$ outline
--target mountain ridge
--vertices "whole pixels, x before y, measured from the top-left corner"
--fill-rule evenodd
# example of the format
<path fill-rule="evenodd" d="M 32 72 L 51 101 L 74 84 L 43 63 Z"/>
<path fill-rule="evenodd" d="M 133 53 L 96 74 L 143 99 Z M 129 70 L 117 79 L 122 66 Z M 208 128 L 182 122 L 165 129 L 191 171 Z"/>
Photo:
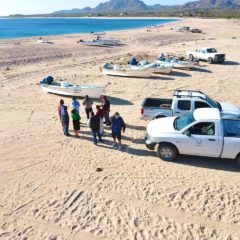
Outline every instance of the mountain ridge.
<path fill-rule="evenodd" d="M 205 9 L 240 9 L 240 0 L 200 0 L 192 2 L 187 3 L 182 5 L 177 5 L 171 6 L 158 4 L 152 5 L 146 5 L 143 1 L 139 0 L 110 0 L 103 3 L 98 4 L 95 8 L 86 7 L 81 9 L 63 10 L 53 12 L 52 14 L 75 14 L 84 13 L 88 14 L 95 13 L 113 13 L 136 12 L 157 12 L 165 10 L 189 10 L 196 9 L 200 10 Z"/>

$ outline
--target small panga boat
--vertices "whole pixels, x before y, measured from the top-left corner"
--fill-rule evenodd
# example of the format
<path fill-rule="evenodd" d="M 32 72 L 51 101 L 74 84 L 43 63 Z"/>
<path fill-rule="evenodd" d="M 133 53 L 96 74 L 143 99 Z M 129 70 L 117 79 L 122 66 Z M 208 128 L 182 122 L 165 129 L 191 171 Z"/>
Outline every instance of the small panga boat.
<path fill-rule="evenodd" d="M 162 53 L 156 61 L 157 64 L 171 64 L 173 68 L 180 69 L 192 69 L 190 68 L 194 67 L 194 62 L 190 61 L 181 60 L 176 57 L 170 57 L 164 56 Z"/>
<path fill-rule="evenodd" d="M 70 83 L 65 81 L 61 82 L 56 82 L 52 79 L 54 78 L 50 76 L 41 81 L 40 84 L 44 92 L 51 93 L 60 95 L 69 96 L 84 97 L 87 95 L 91 98 L 100 98 L 100 96 L 102 96 L 105 91 L 106 85 L 74 85 Z"/>
<path fill-rule="evenodd" d="M 172 70 L 172 65 L 170 64 L 165 64 L 151 63 L 145 60 L 143 61 L 139 61 L 137 65 L 130 65 L 131 69 L 135 69 L 148 68 L 154 68 L 153 73 L 165 74 L 169 74 Z"/>
<path fill-rule="evenodd" d="M 114 65 L 107 63 L 103 66 L 102 70 L 103 74 L 108 75 L 114 76 L 131 77 L 145 78 L 149 78 L 154 71 L 154 68 L 146 68 L 142 67 L 135 69 L 131 69 L 131 67 L 127 67 L 125 68 L 120 66 L 116 64 Z"/>

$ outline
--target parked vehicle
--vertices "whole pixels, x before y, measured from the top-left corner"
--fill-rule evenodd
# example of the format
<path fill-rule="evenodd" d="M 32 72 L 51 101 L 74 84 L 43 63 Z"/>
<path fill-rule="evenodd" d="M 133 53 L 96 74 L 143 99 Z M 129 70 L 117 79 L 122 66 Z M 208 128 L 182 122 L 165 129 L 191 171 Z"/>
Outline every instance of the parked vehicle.
<path fill-rule="evenodd" d="M 214 63 L 223 63 L 225 59 L 225 54 L 217 52 L 218 51 L 214 48 L 200 48 L 195 51 L 187 51 L 186 56 L 192 61 L 196 59 L 199 60 L 204 60 L 211 64 Z"/>
<path fill-rule="evenodd" d="M 202 33 L 202 30 L 197 28 L 196 28 L 189 30 L 193 33 Z"/>
<path fill-rule="evenodd" d="M 240 117 L 222 117 L 218 109 L 208 108 L 203 109 L 198 109 L 191 113 L 186 114 L 180 117 L 170 117 L 161 119 L 157 119 L 150 122 L 147 127 L 146 141 L 145 141 L 147 149 L 154 150 L 156 146 L 157 155 L 163 160 L 170 161 L 175 160 L 178 154 L 223 158 L 236 159 L 239 167 L 240 167 Z"/>
<path fill-rule="evenodd" d="M 225 103 L 220 103 L 216 101 L 207 95 L 200 91 L 184 90 L 175 90 L 172 99 L 150 98 L 145 98 L 142 103 L 141 114 L 141 119 L 148 120 L 165 117 L 174 116 L 179 116 L 189 112 L 192 112 L 196 109 L 201 108 L 218 108 L 221 113 L 231 115 L 231 114 L 240 116 L 240 107 L 231 104 Z"/>

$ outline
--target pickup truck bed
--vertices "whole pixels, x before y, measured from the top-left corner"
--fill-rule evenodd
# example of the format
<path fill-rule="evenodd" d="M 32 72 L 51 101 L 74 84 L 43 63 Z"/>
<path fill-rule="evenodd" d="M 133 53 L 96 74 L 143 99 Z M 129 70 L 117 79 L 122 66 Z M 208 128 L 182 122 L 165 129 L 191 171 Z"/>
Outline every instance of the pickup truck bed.
<path fill-rule="evenodd" d="M 167 99 L 151 98 L 146 98 L 143 102 L 141 106 L 144 108 L 153 108 L 157 107 L 160 108 L 158 107 L 165 108 L 170 108 L 172 104 L 172 99 Z"/>

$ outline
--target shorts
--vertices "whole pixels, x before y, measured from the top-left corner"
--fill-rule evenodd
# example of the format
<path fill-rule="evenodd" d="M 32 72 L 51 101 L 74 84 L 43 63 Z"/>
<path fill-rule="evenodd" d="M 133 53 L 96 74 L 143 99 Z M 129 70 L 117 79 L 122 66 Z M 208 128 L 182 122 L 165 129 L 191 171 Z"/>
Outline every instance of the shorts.
<path fill-rule="evenodd" d="M 116 139 L 121 140 L 121 132 L 115 133 L 112 132 L 112 136 L 114 139 L 118 138 Z"/>
<path fill-rule="evenodd" d="M 80 129 L 80 124 L 79 120 L 73 120 L 73 129 L 79 131 Z"/>

